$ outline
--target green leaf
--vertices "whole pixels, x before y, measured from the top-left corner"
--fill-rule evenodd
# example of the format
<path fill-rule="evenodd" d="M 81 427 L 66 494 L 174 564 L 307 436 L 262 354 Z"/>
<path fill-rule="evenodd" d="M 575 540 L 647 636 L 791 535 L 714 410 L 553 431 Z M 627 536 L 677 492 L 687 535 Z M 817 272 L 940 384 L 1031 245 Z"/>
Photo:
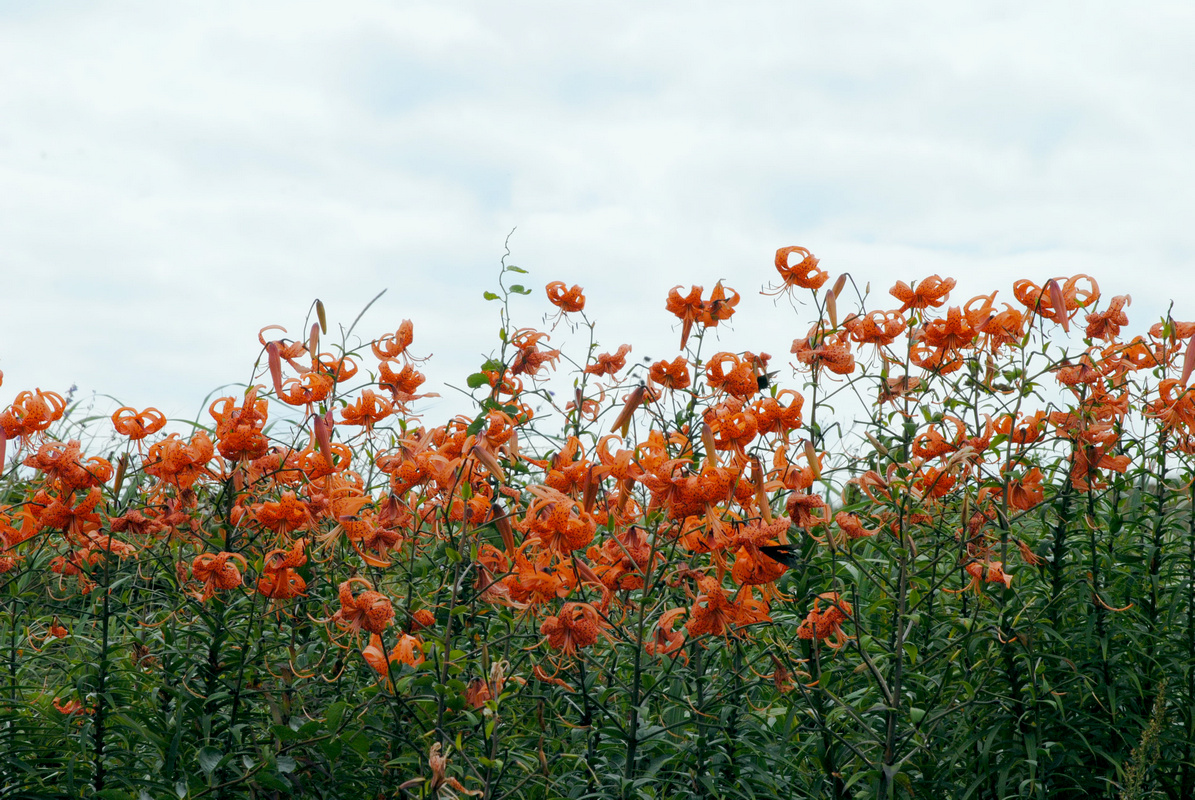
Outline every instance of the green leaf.
<path fill-rule="evenodd" d="M 267 772 L 261 772 L 256 777 L 256 782 L 268 789 L 272 789 L 278 791 L 288 791 L 293 788 L 291 785 L 278 776 L 272 774 Z"/>
<path fill-rule="evenodd" d="M 348 743 L 350 747 L 363 757 L 368 756 L 371 742 L 370 738 L 361 732 L 357 732 Z"/>
<path fill-rule="evenodd" d="M 527 289 L 524 286 L 517 284 L 510 286 L 511 291 L 518 294 L 524 295 L 528 295 L 532 293 L 531 290 Z"/>
<path fill-rule="evenodd" d="M 348 707 L 348 702 L 340 701 L 329 706 L 325 714 L 328 729 L 333 730 L 339 728 L 343 716 Z"/>
<path fill-rule="evenodd" d="M 197 759 L 201 770 L 206 774 L 212 773 L 219 765 L 223 757 L 223 753 L 215 747 L 209 746 L 205 746 L 198 752 Z"/>
<path fill-rule="evenodd" d="M 466 380 L 467 386 L 471 389 L 476 389 L 489 384 L 489 380 L 488 376 L 481 372 L 477 372 L 468 376 Z"/>
<path fill-rule="evenodd" d="M 284 725 L 274 725 L 270 729 L 281 742 L 287 742 L 294 741 L 300 738 L 300 735 L 289 727 Z"/>
<path fill-rule="evenodd" d="M 484 299 L 488 301 L 497 300 L 501 297 L 493 292 L 487 291 L 483 293 Z"/>
<path fill-rule="evenodd" d="M 343 743 L 338 739 L 331 739 L 323 742 L 319 745 L 322 751 L 329 759 L 335 759 L 339 757 L 343 749 Z"/>
<path fill-rule="evenodd" d="M 322 726 L 320 720 L 311 720 L 300 727 L 296 733 L 299 738 L 308 738 L 316 734 Z"/>
<path fill-rule="evenodd" d="M 522 274 L 527 274 L 526 270 L 522 268 L 517 266 L 512 265 L 507 267 L 506 266 L 506 270 L 510 272 L 514 272 Z"/>

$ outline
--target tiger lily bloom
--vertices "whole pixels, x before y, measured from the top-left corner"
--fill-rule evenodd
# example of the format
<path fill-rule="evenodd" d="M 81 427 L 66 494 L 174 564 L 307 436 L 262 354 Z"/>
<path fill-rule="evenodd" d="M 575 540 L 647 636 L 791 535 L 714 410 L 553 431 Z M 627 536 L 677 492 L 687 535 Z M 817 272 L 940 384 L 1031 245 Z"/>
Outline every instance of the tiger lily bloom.
<path fill-rule="evenodd" d="M 612 376 L 625 367 L 627 354 L 632 349 L 630 345 L 622 344 L 614 354 L 604 353 L 597 356 L 595 363 L 589 365 L 584 368 L 584 373 L 599 376 Z"/>
<path fill-rule="evenodd" d="M 654 634 L 644 642 L 644 649 L 650 655 L 656 656 L 669 655 L 683 648 L 687 638 L 683 631 L 674 630 L 676 620 L 689 612 L 685 607 L 677 607 L 664 612 L 657 621 Z M 682 653 L 687 662 L 687 654 Z"/>
<path fill-rule="evenodd" d="M 563 281 L 554 281 L 547 284 L 546 289 L 548 299 L 555 306 L 561 309 L 561 313 L 574 313 L 582 311 L 586 305 L 582 287 L 575 285 L 568 289 Z"/>
<path fill-rule="evenodd" d="M 919 310 L 929 308 L 939 308 L 945 304 L 950 292 L 956 285 L 955 279 L 951 278 L 943 279 L 935 274 L 915 283 L 911 286 L 900 280 L 890 289 L 889 293 L 903 304 L 896 312 L 903 313 L 909 310 Z"/>
<path fill-rule="evenodd" d="M 125 406 L 118 409 L 111 417 L 114 426 L 117 432 L 127 437 L 133 441 L 140 441 L 149 435 L 157 432 L 165 426 L 167 420 L 162 412 L 152 407 L 140 412 L 133 408 Z"/>
<path fill-rule="evenodd" d="M 825 641 L 826 645 L 839 650 L 849 642 L 850 638 L 841 625 L 852 617 L 853 609 L 851 605 L 836 592 L 818 594 L 813 603 L 813 607 L 805 619 L 798 628 L 798 638 L 809 640 Z M 825 610 L 820 609 L 822 601 L 828 605 Z"/>
<path fill-rule="evenodd" d="M 228 590 L 241 585 L 243 579 L 234 561 L 240 563 L 242 569 L 247 567 L 247 560 L 239 554 L 226 552 L 215 554 L 202 554 L 196 557 L 192 564 L 192 574 L 195 579 L 204 583 L 204 592 L 195 596 L 202 601 L 206 601 L 214 595 L 217 589 Z"/>
<path fill-rule="evenodd" d="M 423 644 L 419 638 L 410 634 L 401 633 L 398 642 L 387 655 L 384 650 L 381 637 L 375 633 L 370 635 L 370 643 L 363 649 L 362 654 L 367 663 L 380 675 L 385 676 L 389 671 L 389 665 L 398 662 L 406 664 L 414 669 L 424 662 Z"/>
<path fill-rule="evenodd" d="M 972 561 L 965 566 L 965 571 L 970 578 L 969 582 L 960 590 L 942 589 L 946 592 L 956 594 L 970 590 L 976 593 L 980 593 L 982 583 L 1003 583 L 1006 588 L 1011 588 L 1013 576 L 1004 571 L 1002 562 L 996 561 L 988 561 L 984 562 Z"/>
<path fill-rule="evenodd" d="M 354 634 L 363 629 L 371 633 L 380 634 L 390 625 L 395 615 L 391 601 L 381 593 L 374 590 L 371 583 L 361 578 L 351 578 L 338 586 L 338 594 L 341 606 L 332 618 L 340 627 L 347 628 Z M 353 590 L 354 583 L 365 587 L 361 593 L 354 597 Z"/>
<path fill-rule="evenodd" d="M 819 268 L 819 261 L 808 249 L 798 246 L 791 246 L 778 249 L 775 255 L 775 267 L 783 282 L 772 290 L 760 292 L 767 297 L 797 288 L 816 290 L 820 288 L 828 278 L 828 272 Z M 845 280 L 844 274 L 835 285 L 839 291 Z M 794 253 L 799 259 L 797 263 L 790 265 L 789 260 Z"/>
<path fill-rule="evenodd" d="M 561 652 L 566 658 L 575 655 L 578 649 L 592 646 L 602 633 L 605 625 L 596 608 L 589 603 L 565 602 L 558 616 L 548 616 L 540 626 L 540 632 L 545 636 L 550 647 Z"/>

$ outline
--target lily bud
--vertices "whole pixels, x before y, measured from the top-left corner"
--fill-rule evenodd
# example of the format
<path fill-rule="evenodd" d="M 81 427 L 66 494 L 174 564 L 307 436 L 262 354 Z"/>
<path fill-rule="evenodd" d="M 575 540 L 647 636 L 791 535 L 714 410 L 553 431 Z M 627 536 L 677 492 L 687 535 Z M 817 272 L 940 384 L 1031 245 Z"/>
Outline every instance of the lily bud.
<path fill-rule="evenodd" d="M 757 456 L 751 456 L 752 476 L 752 480 L 754 484 L 756 500 L 761 516 L 765 522 L 770 524 L 773 520 L 770 506 L 765 489 L 765 477 L 761 462 Z"/>
<path fill-rule="evenodd" d="M 280 395 L 283 393 L 282 385 L 282 375 L 281 360 L 277 342 L 270 342 L 266 346 L 269 368 L 275 392 Z"/>
<path fill-rule="evenodd" d="M 509 515 L 504 508 L 495 501 L 491 506 L 491 510 L 493 522 L 501 537 L 508 555 L 513 557 L 517 549 L 515 542 L 513 530 L 509 520 Z"/>
<path fill-rule="evenodd" d="M 888 449 L 870 432 L 866 432 L 866 436 L 869 441 L 878 454 L 883 457 L 887 457 L 889 453 Z"/>
<path fill-rule="evenodd" d="M 116 469 L 113 486 L 113 493 L 118 499 L 120 491 L 127 469 L 129 457 L 127 453 L 123 453 L 121 457 Z M 4 448 L 4 435 L 2 430 L 0 430 L 0 466 L 3 462 Z"/>
<path fill-rule="evenodd" d="M 510 461 L 513 463 L 518 461 L 520 457 L 518 430 L 514 428 L 505 446 L 505 451 Z"/>
<path fill-rule="evenodd" d="M 702 422 L 701 435 L 706 454 L 707 461 L 718 467 L 719 462 L 716 451 L 714 435 L 711 427 L 708 423 Z"/>
<path fill-rule="evenodd" d="M 1195 370 L 1195 335 L 1193 335 L 1188 343 L 1184 359 L 1180 381 L 1180 385 L 1185 386 L 1191 376 L 1193 370 Z"/>
<path fill-rule="evenodd" d="M 319 338 L 320 327 L 318 323 L 313 323 L 311 327 L 309 338 L 309 345 L 308 349 L 314 363 L 317 363 L 318 356 Z"/>
<path fill-rule="evenodd" d="M 1063 326 L 1064 331 L 1069 332 L 1069 325 L 1065 299 L 1057 280 L 1052 279 L 1046 283 L 1054 310 L 1054 320 Z"/>
<path fill-rule="evenodd" d="M 479 441 L 473 447 L 471 451 L 474 456 L 502 483 L 506 482 L 505 475 L 501 465 L 493 454 Z"/>
<path fill-rule="evenodd" d="M 583 493 L 583 509 L 585 513 L 590 513 L 593 507 L 599 483 L 594 477 L 594 468 L 591 464 L 586 471 Z"/>
<path fill-rule="evenodd" d="M 838 319 L 835 295 L 835 292 L 831 292 L 826 295 L 825 302 L 825 307 L 831 323 L 831 327 L 836 329 L 838 326 Z"/>
<path fill-rule="evenodd" d="M 643 401 L 646 390 L 645 384 L 640 384 L 628 397 L 625 405 L 618 417 L 615 421 L 610 430 L 611 433 L 621 428 L 621 435 L 625 438 L 629 431 L 630 421 L 633 413 Z"/>
<path fill-rule="evenodd" d="M 394 524 L 399 518 L 400 504 L 396 495 L 391 492 L 384 501 L 380 504 L 377 519 L 379 526 L 384 527 L 388 527 Z"/>
<path fill-rule="evenodd" d="M 325 309 L 321 300 L 317 299 L 316 302 L 316 311 L 321 331 L 326 335 L 327 333 L 327 325 Z"/>
<path fill-rule="evenodd" d="M 629 477 L 624 479 L 619 485 L 619 495 L 616 510 L 618 515 L 622 515 L 625 511 L 627 503 L 630 498 L 634 482 L 632 478 Z"/>
<path fill-rule="evenodd" d="M 820 464 L 816 450 L 811 440 L 806 440 L 804 446 L 804 451 L 816 481 L 821 479 Z"/>
<path fill-rule="evenodd" d="M 579 556 L 573 556 L 573 562 L 576 567 L 579 576 L 584 583 L 601 585 L 601 580 L 588 563 Z"/>
<path fill-rule="evenodd" d="M 331 412 L 327 415 L 318 415 L 314 417 L 313 424 L 314 433 L 317 443 L 318 448 L 331 465 L 332 451 L 331 452 L 330 434 L 332 426 L 327 418 L 331 416 Z"/>
<path fill-rule="evenodd" d="M 840 296 L 848 277 L 848 273 L 842 273 L 837 279 L 831 290 L 830 295 L 836 299 Z"/>

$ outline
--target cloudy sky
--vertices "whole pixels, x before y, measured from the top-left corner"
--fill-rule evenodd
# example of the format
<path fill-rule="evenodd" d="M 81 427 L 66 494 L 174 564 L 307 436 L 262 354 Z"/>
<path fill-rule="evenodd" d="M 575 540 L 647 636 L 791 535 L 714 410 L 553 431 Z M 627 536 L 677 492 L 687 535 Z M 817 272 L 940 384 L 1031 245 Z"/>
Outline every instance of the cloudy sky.
<path fill-rule="evenodd" d="M 297 335 L 313 298 L 322 297 L 334 322 L 348 324 L 377 292 L 387 290 L 357 329 L 369 339 L 413 319 L 417 353 L 435 353 L 426 370 L 444 399 L 422 407 L 437 418 L 465 409 L 443 381 L 461 382 L 496 344 L 497 310 L 481 293 L 494 286 L 505 239 L 537 292 L 515 305 L 516 324 L 539 325 L 548 308 L 541 286 L 554 278 L 584 285 L 604 350 L 629 341 L 636 357 L 674 356 L 679 333 L 662 308 L 669 287 L 725 280 L 745 296 L 720 346 L 783 354 L 811 322 L 806 313 L 757 294 L 772 279 L 775 248 L 796 243 L 811 248 L 833 274 L 849 270 L 880 308 L 891 283 L 937 273 L 961 279 L 954 301 L 997 288 L 1010 301 L 1012 280 L 1089 272 L 1108 294 L 1132 293 L 1135 329 L 1175 304 L 1176 318 L 1195 318 L 1195 58 L 1195 13 L 1188 3 L 1143 3 L 545 2 L 52 2 L 0 0 L 0 337 L 1 403 L 29 387 L 105 394 L 193 418 L 209 391 L 250 380 L 260 326 L 280 323 Z"/>

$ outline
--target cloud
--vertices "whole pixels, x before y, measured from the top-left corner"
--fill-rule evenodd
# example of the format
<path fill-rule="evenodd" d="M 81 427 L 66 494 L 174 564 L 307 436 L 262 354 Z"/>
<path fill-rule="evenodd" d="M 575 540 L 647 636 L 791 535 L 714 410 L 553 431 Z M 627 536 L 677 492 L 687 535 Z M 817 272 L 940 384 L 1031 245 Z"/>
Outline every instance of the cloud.
<path fill-rule="evenodd" d="M 1044 6 L 1040 4 L 743 4 L 361 3 L 6 5 L 0 12 L 0 111 L 0 265 L 7 302 L 0 326 L 1 400 L 26 387 L 93 390 L 188 417 L 219 384 L 251 381 L 259 327 L 279 322 L 297 336 L 315 296 L 347 325 L 376 292 L 387 290 L 356 329 L 366 340 L 413 318 L 418 352 L 434 352 L 429 383 L 461 382 L 498 343 L 496 308 L 484 301 L 510 230 L 514 262 L 530 270 L 535 294 L 517 305 L 517 324 L 538 325 L 548 307 L 538 288 L 553 278 L 586 285 L 602 346 L 635 343 L 635 356 L 672 354 L 679 334 L 662 308 L 669 287 L 726 280 L 745 294 L 739 315 L 719 346 L 783 353 L 812 320 L 754 293 L 771 280 L 774 249 L 798 242 L 813 249 L 832 272 L 850 270 L 880 304 L 889 285 L 936 272 L 960 277 L 959 296 L 999 288 L 1008 297 L 1013 278 L 1091 272 L 1110 293 L 1132 293 L 1139 327 L 1175 300 L 1179 318 L 1195 286 L 1190 102 L 1195 76 L 1187 51 L 1195 20 L 1183 4 Z M 466 409 L 443 387 L 436 415 Z"/>

